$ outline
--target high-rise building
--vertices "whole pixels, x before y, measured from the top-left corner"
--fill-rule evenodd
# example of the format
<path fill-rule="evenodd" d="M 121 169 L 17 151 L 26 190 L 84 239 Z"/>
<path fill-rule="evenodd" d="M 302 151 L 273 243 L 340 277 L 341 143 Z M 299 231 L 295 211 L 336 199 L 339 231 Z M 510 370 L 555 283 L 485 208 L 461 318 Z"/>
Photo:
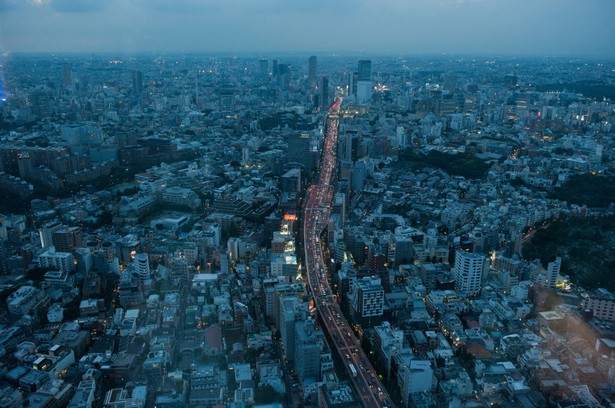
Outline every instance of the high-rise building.
<path fill-rule="evenodd" d="M 404 406 L 412 406 L 407 402 L 413 394 L 423 393 L 431 391 L 434 382 L 433 371 L 430 361 L 412 359 L 407 359 L 398 367 L 398 381 L 404 402 Z"/>
<path fill-rule="evenodd" d="M 321 79 L 320 94 L 319 98 L 320 106 L 324 109 L 328 107 L 329 103 L 329 81 L 327 76 L 323 76 Z"/>
<path fill-rule="evenodd" d="M 307 303 L 302 302 L 297 296 L 284 296 L 279 298 L 279 326 L 280 336 L 287 361 L 294 361 L 295 355 L 295 323 L 305 321 L 307 317 Z"/>
<path fill-rule="evenodd" d="M 387 374 L 390 374 L 392 358 L 403 350 L 403 331 L 395 328 L 388 321 L 384 321 L 381 325 L 374 327 L 373 343 L 373 347 L 378 359 L 386 369 Z"/>
<path fill-rule="evenodd" d="M 346 196 L 344 192 L 339 192 L 335 194 L 333 199 L 332 214 L 339 214 L 342 226 L 344 226 L 346 221 Z"/>
<path fill-rule="evenodd" d="M 456 289 L 469 295 L 475 295 L 480 292 L 483 273 L 488 266 L 487 258 L 481 254 L 466 252 L 458 249 L 455 256 L 455 262 L 452 273 Z"/>
<path fill-rule="evenodd" d="M 283 90 L 288 90 L 290 84 L 291 78 L 291 66 L 287 64 L 278 64 L 277 67 L 278 86 Z"/>
<path fill-rule="evenodd" d="M 372 86 L 371 81 L 365 81 L 361 80 L 357 82 L 356 98 L 357 104 L 362 105 L 368 105 L 371 100 L 372 90 Z"/>
<path fill-rule="evenodd" d="M 289 136 L 288 143 L 287 162 L 290 163 L 295 162 L 303 165 L 304 171 L 310 172 L 315 167 L 314 156 L 310 150 L 311 144 L 311 135 L 308 133 L 304 133 L 300 134 L 292 134 Z"/>
<path fill-rule="evenodd" d="M 52 236 L 54 232 L 59 231 L 65 228 L 65 226 L 56 221 L 52 221 L 45 224 L 39 228 L 39 234 L 42 248 L 46 249 L 52 246 L 53 244 L 52 240 Z"/>
<path fill-rule="evenodd" d="M 295 368 L 297 373 L 303 381 L 310 379 L 318 381 L 320 375 L 321 352 L 324 343 L 323 332 L 317 330 L 313 320 L 309 319 L 307 320 L 295 323 Z"/>
<path fill-rule="evenodd" d="M 310 56 L 308 60 L 308 84 L 312 87 L 316 85 L 317 79 L 317 57 L 315 56 Z"/>
<path fill-rule="evenodd" d="M 380 322 L 384 308 L 384 290 L 379 277 L 373 276 L 371 277 L 364 277 L 354 281 L 349 294 L 349 301 L 355 323 L 360 324 L 364 326 L 371 327 Z"/>
<path fill-rule="evenodd" d="M 150 279 L 150 272 L 149 257 L 147 253 L 137 253 L 134 260 L 138 277 L 142 281 Z"/>
<path fill-rule="evenodd" d="M 56 252 L 55 248 L 51 246 L 44 252 L 39 256 L 39 263 L 42 268 L 50 268 L 55 270 L 64 272 L 68 273 L 72 271 L 75 267 L 74 262 L 74 258 L 72 254 L 67 252 Z"/>
<path fill-rule="evenodd" d="M 281 183 L 281 192 L 289 194 L 297 194 L 301 193 L 302 189 L 302 179 L 301 170 L 298 168 L 292 168 L 280 177 Z"/>
<path fill-rule="evenodd" d="M 70 65 L 68 63 L 64 63 L 63 68 L 63 84 L 65 88 L 69 88 L 72 84 L 71 69 Z"/>
<path fill-rule="evenodd" d="M 52 245 L 60 252 L 73 252 L 77 248 L 82 246 L 82 242 L 81 229 L 78 227 L 64 227 L 60 229 L 55 231 L 51 233 L 52 241 Z"/>
<path fill-rule="evenodd" d="M 557 257 L 554 261 L 548 263 L 547 270 L 547 287 L 553 289 L 556 287 L 557 281 L 560 275 L 561 263 L 562 260 L 561 257 Z"/>
<path fill-rule="evenodd" d="M 259 62 L 259 74 L 261 78 L 267 78 L 269 75 L 269 64 L 268 60 L 265 59 L 261 59 Z"/>
<path fill-rule="evenodd" d="M 338 148 L 340 159 L 340 166 L 343 161 L 350 161 L 354 162 L 358 160 L 360 154 L 359 153 L 361 138 L 359 134 L 355 131 L 348 131 L 339 136 Z"/>
<path fill-rule="evenodd" d="M 372 68 L 371 67 L 371 60 L 359 60 L 358 63 L 358 80 L 361 81 L 371 81 Z"/>
<path fill-rule="evenodd" d="M 141 71 L 135 70 L 131 72 L 132 78 L 132 85 L 133 93 L 135 96 L 139 96 L 142 94 L 143 88 L 143 75 Z"/>

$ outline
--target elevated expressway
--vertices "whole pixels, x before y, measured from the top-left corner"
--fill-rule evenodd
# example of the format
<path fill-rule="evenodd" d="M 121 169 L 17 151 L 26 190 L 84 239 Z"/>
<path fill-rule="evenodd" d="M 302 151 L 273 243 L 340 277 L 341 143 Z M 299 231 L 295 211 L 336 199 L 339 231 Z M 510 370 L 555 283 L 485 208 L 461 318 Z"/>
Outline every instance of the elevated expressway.
<path fill-rule="evenodd" d="M 319 180 L 309 188 L 304 208 L 304 221 L 303 230 L 306 270 L 308 285 L 314 298 L 315 308 L 323 323 L 323 330 L 330 335 L 332 347 L 344 363 L 345 368 L 361 403 L 366 408 L 383 407 L 395 407 L 390 398 L 353 333 L 349 324 L 342 314 L 341 309 L 331 291 L 327 276 L 327 269 L 320 237 L 328 223 L 333 195 L 332 177 L 336 168 L 339 119 L 338 114 L 342 101 L 342 97 L 337 97 L 329 110 L 327 117 L 325 141 L 321 163 Z"/>

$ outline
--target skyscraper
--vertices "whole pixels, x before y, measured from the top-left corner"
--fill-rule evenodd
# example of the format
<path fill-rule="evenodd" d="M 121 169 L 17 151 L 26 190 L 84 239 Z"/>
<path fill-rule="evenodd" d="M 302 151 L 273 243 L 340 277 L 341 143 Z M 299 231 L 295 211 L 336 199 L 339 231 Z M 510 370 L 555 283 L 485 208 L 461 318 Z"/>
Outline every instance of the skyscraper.
<path fill-rule="evenodd" d="M 456 289 L 469 295 L 474 295 L 480 293 L 483 272 L 488 265 L 487 259 L 484 255 L 480 254 L 466 252 L 458 249 L 455 256 L 455 262 L 452 273 Z"/>
<path fill-rule="evenodd" d="M 321 108 L 327 108 L 329 104 L 329 81 L 327 76 L 323 76 L 321 80 L 320 93 L 320 98 L 319 96 L 320 104 Z"/>
<path fill-rule="evenodd" d="M 359 60 L 358 63 L 358 80 L 361 81 L 371 81 L 371 76 L 372 72 L 371 67 L 371 60 Z"/>
<path fill-rule="evenodd" d="M 292 134 L 289 136 L 288 143 L 287 162 L 290 163 L 295 162 L 303 165 L 304 171 L 311 172 L 315 165 L 314 160 L 314 156 L 310 150 L 311 142 L 311 135 L 307 132 L 302 134 Z"/>
<path fill-rule="evenodd" d="M 308 83 L 311 87 L 316 85 L 317 77 L 317 57 L 315 56 L 310 56 L 308 60 Z"/>
<path fill-rule="evenodd" d="M 132 85 L 133 93 L 135 96 L 139 96 L 142 94 L 143 86 L 143 76 L 141 71 L 135 70 L 131 72 L 132 76 Z"/>
<path fill-rule="evenodd" d="M 63 68 L 63 84 L 65 88 L 69 88 L 72 84 L 72 80 L 71 69 L 70 65 L 68 63 L 64 63 Z"/>
<path fill-rule="evenodd" d="M 354 92 L 356 96 L 358 104 L 363 105 L 368 105 L 371 99 L 371 92 L 372 88 L 371 77 L 372 73 L 371 66 L 371 60 L 359 60 L 358 65 L 358 70 Z"/>
<path fill-rule="evenodd" d="M 264 59 L 261 59 L 259 62 L 259 73 L 261 78 L 267 78 L 269 73 L 269 65 L 268 60 Z"/>

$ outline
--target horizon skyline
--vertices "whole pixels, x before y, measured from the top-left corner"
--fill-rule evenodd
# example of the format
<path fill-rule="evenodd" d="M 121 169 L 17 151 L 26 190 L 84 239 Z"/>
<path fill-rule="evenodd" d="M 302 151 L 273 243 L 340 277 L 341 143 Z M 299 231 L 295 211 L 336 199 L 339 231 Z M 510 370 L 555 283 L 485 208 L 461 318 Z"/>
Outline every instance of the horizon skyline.
<path fill-rule="evenodd" d="M 610 23 L 615 17 L 615 5 L 608 0 L 596 0 L 586 4 L 577 0 L 518 0 L 423 0 L 374 2 L 366 0 L 343 0 L 333 5 L 321 0 L 305 4 L 297 1 L 279 0 L 264 0 L 257 4 L 240 0 L 228 0 L 222 4 L 209 0 L 81 0 L 77 2 L 69 0 L 0 0 L 0 49 L 5 52 L 24 53 L 172 53 L 241 54 L 304 53 L 402 56 L 409 55 L 426 56 L 445 55 L 538 57 L 543 56 L 615 59 L 615 45 L 609 40 L 615 36 L 615 27 Z M 339 10 L 346 13 L 340 18 Z"/>

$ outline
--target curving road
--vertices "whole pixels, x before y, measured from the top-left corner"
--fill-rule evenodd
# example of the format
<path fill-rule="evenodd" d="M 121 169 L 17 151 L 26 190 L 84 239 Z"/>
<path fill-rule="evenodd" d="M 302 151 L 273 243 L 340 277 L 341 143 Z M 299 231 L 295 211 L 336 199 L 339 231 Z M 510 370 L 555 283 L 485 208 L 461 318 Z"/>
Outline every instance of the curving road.
<path fill-rule="evenodd" d="M 316 309 L 323 323 L 323 329 L 331 336 L 333 348 L 344 362 L 345 368 L 362 404 L 366 408 L 383 407 L 395 407 L 366 356 L 360 346 L 359 341 L 353 334 L 349 324 L 343 316 L 340 307 L 331 292 L 326 271 L 326 263 L 320 238 L 322 232 L 328 223 L 333 195 L 332 178 L 336 165 L 336 161 L 339 120 L 337 114 L 342 103 L 342 98 L 338 96 L 330 107 L 327 120 L 325 145 L 320 168 L 320 177 L 317 184 L 310 186 L 304 208 L 304 223 L 303 234 L 308 285 L 314 298 Z M 354 371 L 350 368 L 352 364 Z"/>

